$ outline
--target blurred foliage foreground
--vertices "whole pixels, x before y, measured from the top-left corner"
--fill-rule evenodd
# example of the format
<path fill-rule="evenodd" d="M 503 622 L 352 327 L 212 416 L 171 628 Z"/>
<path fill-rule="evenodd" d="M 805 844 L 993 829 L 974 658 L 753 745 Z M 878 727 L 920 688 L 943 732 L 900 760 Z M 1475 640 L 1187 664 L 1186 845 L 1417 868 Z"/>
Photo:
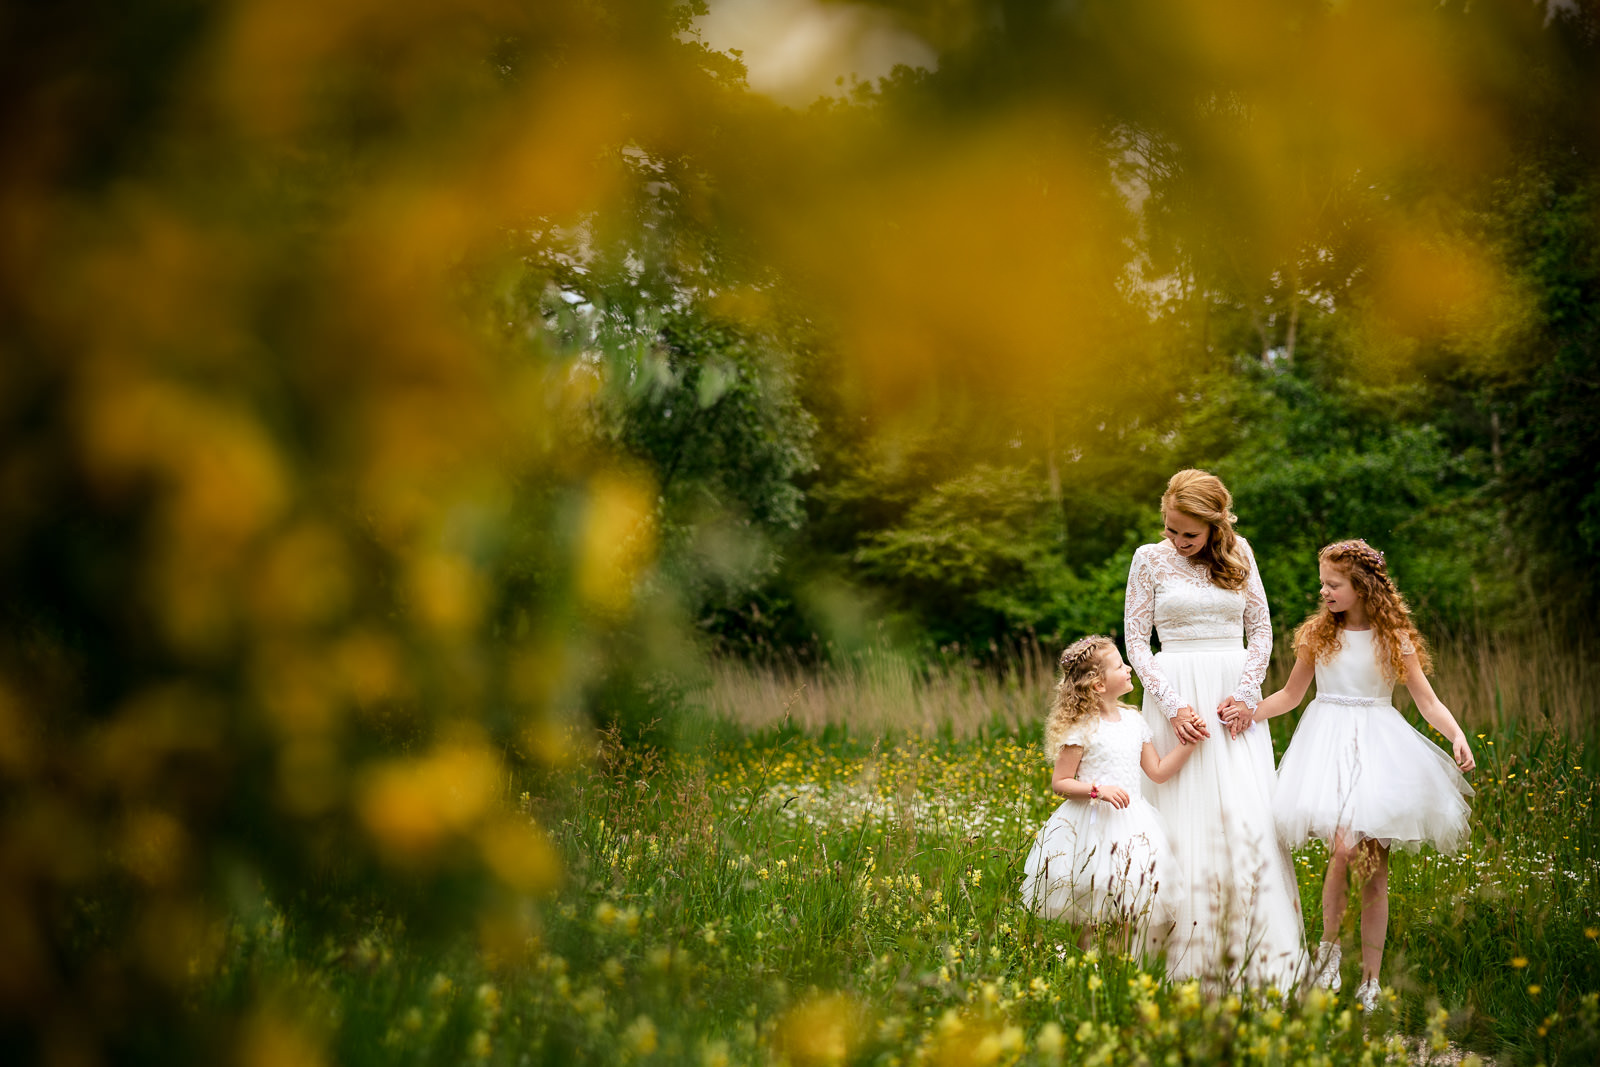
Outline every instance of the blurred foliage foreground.
<path fill-rule="evenodd" d="M 869 637 L 875 596 L 938 640 L 1091 625 L 1113 610 L 1116 567 L 1173 462 L 1231 459 L 1284 536 L 1344 532 L 1347 501 L 1417 549 L 1414 573 L 1457 612 L 1591 588 L 1600 529 L 1594 474 L 1594 19 L 1587 5 L 1228 3 L 883 5 L 941 52 L 937 74 L 908 72 L 798 114 L 748 94 L 740 62 L 695 37 L 696 1 L 70 1 L 8 5 L 0 16 L 0 957 L 0 1046 L 54 1061 L 306 1061 L 325 1036 L 343 1040 L 419 988 L 378 939 L 319 963 L 303 951 L 370 903 L 419 940 L 471 931 L 490 961 L 537 971 L 566 1018 L 606 1018 L 600 978 L 564 979 L 546 938 L 651 930 L 645 897 L 541 927 L 540 895 L 598 877 L 582 865 L 678 844 L 596 819 L 562 831 L 515 808 L 518 777 L 574 761 L 567 719 L 671 709 L 660 669 L 694 664 L 698 638 Z M 533 1018 L 495 985 L 463 1000 L 448 976 L 392 1023 L 404 1046 L 505 1054 L 494 1019 Z M 1085 1045 L 1126 1042 L 1137 1009 L 1226 1037 L 1242 1008 L 1151 1000 L 1118 969 L 1108 1010 L 1089 976 Z M 791 877 L 837 880 L 803 921 L 830 945 L 877 886 L 860 842 Z M 605 982 L 694 983 L 679 931 L 601 971 Z M 1327 440 L 1339 471 L 1306 496 L 1265 460 Z M 699 875 L 774 916 L 742 861 L 712 837 Z M 898 990 L 904 963 L 889 933 L 872 942 L 873 981 Z M 1572 580 L 1535 587 L 1492 576 L 1556 559 Z M 1041 972 L 983 986 L 997 1020 Z M 269 967 L 273 908 L 293 917 L 283 970 Z M 950 953 L 1043 951 L 964 932 Z M 642 1009 L 627 1039 L 637 1054 L 667 1047 Z M 734 935 L 707 909 L 688 913 L 703 944 Z M 646 853 L 653 893 L 689 876 Z M 363 1002 L 312 988 L 365 973 Z M 937 999 L 956 987 L 915 968 L 903 980 Z M 1313 1013 L 1298 1025 L 1350 1036 L 1348 1016 Z M 972 516 L 974 536 L 944 537 L 950 514 Z M 788 1015 L 794 1043 L 826 1031 Z M 962 870 L 933 891 L 965 895 Z"/>

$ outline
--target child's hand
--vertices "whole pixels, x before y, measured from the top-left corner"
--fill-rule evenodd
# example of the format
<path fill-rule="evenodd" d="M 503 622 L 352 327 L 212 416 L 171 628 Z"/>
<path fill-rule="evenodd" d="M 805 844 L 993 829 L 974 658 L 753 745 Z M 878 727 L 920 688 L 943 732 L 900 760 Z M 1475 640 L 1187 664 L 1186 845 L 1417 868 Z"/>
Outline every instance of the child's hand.
<path fill-rule="evenodd" d="M 1471 772 L 1475 767 L 1475 760 L 1464 733 L 1457 734 L 1453 744 L 1453 755 L 1458 768 L 1464 772 Z"/>
<path fill-rule="evenodd" d="M 1230 738 L 1236 738 L 1251 727 L 1254 722 L 1253 713 L 1247 705 L 1230 696 L 1222 701 L 1218 707 L 1219 718 L 1228 727 Z"/>
<path fill-rule="evenodd" d="M 1105 787 L 1100 791 L 1099 799 L 1108 803 L 1115 808 L 1120 809 L 1126 808 L 1130 802 L 1129 792 L 1120 787 Z"/>
<path fill-rule="evenodd" d="M 1204 721 L 1200 719 L 1191 706 L 1185 705 L 1170 719 L 1177 739 L 1184 744 L 1195 743 L 1210 736 Z"/>

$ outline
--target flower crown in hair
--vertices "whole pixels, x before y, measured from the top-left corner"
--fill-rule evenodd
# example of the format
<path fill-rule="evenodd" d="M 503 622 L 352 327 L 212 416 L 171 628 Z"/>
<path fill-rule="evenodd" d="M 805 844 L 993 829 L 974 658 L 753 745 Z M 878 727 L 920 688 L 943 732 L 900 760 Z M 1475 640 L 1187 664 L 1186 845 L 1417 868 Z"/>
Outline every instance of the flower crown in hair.
<path fill-rule="evenodd" d="M 1100 641 L 1107 640 L 1099 635 L 1093 635 L 1088 637 L 1082 638 L 1067 647 L 1060 656 L 1059 664 L 1064 674 L 1070 675 L 1073 669 L 1089 658 L 1095 650 Z"/>
<path fill-rule="evenodd" d="M 1376 569 L 1382 569 L 1386 566 L 1384 553 L 1362 540 L 1355 543 L 1356 554 L 1362 558 Z"/>
<path fill-rule="evenodd" d="M 1344 555 L 1359 560 L 1365 564 L 1388 586 L 1392 588 L 1394 584 L 1387 573 L 1385 554 L 1361 539 L 1355 539 L 1343 543 Z"/>

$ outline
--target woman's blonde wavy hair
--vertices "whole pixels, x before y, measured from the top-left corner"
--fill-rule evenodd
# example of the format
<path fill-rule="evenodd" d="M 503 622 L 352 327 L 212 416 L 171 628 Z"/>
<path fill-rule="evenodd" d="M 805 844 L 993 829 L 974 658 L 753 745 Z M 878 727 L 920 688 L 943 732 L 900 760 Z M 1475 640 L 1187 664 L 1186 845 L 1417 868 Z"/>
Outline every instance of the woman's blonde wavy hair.
<path fill-rule="evenodd" d="M 1110 638 L 1102 635 L 1091 635 L 1075 641 L 1064 650 L 1059 659 L 1060 675 L 1053 704 L 1046 721 L 1044 732 L 1044 748 L 1047 759 L 1055 761 L 1068 730 L 1088 720 L 1092 725 L 1098 722 L 1098 696 L 1093 687 L 1105 679 L 1100 657 L 1108 650 L 1115 650 L 1116 645 Z"/>
<path fill-rule="evenodd" d="M 1233 527 L 1237 517 L 1231 512 L 1232 496 L 1219 478 L 1203 470 L 1185 468 L 1172 476 L 1161 499 L 1162 511 L 1175 510 L 1209 525 L 1210 531 L 1206 544 L 1195 557 L 1207 565 L 1212 583 L 1223 589 L 1238 590 L 1245 586 L 1249 571 L 1247 558 Z"/>
<path fill-rule="evenodd" d="M 1404 657 L 1408 651 L 1414 651 L 1425 673 L 1432 665 L 1426 646 L 1412 619 L 1408 605 L 1389 575 L 1383 554 L 1363 540 L 1355 539 L 1330 544 L 1320 551 L 1319 559 L 1335 566 L 1348 576 L 1363 605 L 1372 630 L 1380 668 L 1386 681 L 1393 683 L 1404 677 Z M 1309 656 L 1314 663 L 1326 661 L 1339 649 L 1345 624 L 1344 613 L 1334 612 L 1324 603 L 1320 609 L 1301 624 L 1294 633 L 1294 647 Z"/>

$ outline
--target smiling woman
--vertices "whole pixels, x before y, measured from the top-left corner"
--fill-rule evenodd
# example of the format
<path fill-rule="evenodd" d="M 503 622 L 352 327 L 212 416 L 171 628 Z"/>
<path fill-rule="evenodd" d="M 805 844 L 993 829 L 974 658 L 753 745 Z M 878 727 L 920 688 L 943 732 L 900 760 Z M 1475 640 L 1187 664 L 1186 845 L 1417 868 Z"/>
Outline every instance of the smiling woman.
<path fill-rule="evenodd" d="M 1192 558 L 1204 549 L 1209 543 L 1210 525 L 1199 520 L 1175 508 L 1168 508 L 1163 511 L 1164 524 L 1163 535 L 1171 543 L 1180 555 L 1186 558 Z"/>
<path fill-rule="evenodd" d="M 1224 727 L 1237 706 L 1255 707 L 1271 653 L 1271 624 L 1265 596 L 1249 545 L 1233 532 L 1232 496 L 1220 480 L 1204 471 L 1184 470 L 1172 476 L 1162 500 L 1166 539 L 1137 550 L 1130 571 L 1125 604 L 1126 650 L 1144 685 L 1144 716 L 1159 756 L 1164 757 L 1181 743 L 1201 742 L 1191 762 L 1170 781 L 1145 784 L 1145 793 L 1173 831 L 1172 844 L 1187 887 L 1177 903 L 1178 920 L 1169 949 L 1167 974 L 1219 983 L 1291 988 L 1304 958 L 1297 888 L 1287 853 L 1278 843 L 1270 809 L 1275 777 L 1271 739 L 1261 730 L 1226 738 Z M 1159 630 L 1162 650 L 1152 654 L 1150 639 Z"/>
<path fill-rule="evenodd" d="M 1236 519 L 1231 510 L 1233 497 L 1219 479 L 1204 471 L 1189 469 L 1173 475 L 1162 498 L 1164 534 L 1181 557 L 1205 565 L 1214 584 L 1226 589 L 1238 590 L 1244 588 L 1250 568 L 1233 528 Z"/>

